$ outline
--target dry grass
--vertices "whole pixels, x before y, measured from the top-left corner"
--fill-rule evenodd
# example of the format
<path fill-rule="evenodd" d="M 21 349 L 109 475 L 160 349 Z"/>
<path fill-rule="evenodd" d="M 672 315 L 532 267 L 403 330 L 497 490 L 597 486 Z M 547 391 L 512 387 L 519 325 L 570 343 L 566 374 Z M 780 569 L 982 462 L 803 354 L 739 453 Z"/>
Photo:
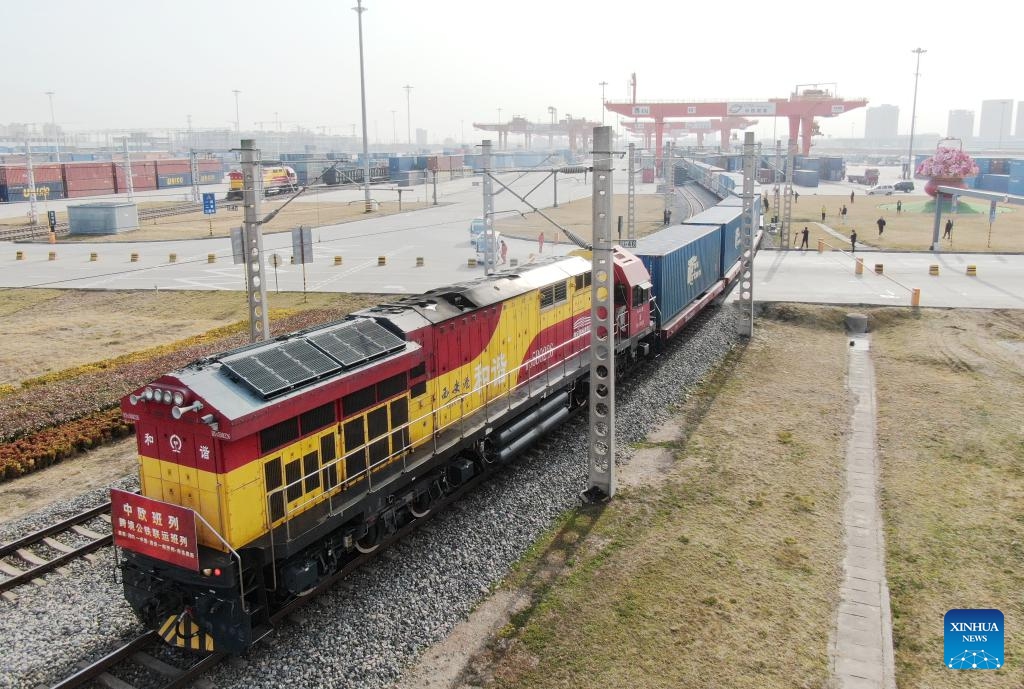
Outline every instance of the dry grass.
<path fill-rule="evenodd" d="M 592 240 L 592 200 L 589 197 L 558 205 L 560 207 L 543 209 L 545 213 L 559 224 L 588 241 Z M 537 213 L 530 213 L 523 216 L 507 216 L 496 220 L 496 228 L 504 234 L 525 239 L 536 239 L 540 232 L 544 232 L 548 241 L 555 239 L 566 242 L 567 238 L 550 223 Z M 636 200 L 636 214 L 637 236 L 645 236 L 663 227 L 664 196 L 660 195 L 637 195 Z M 627 195 L 614 195 L 612 201 L 612 227 L 613 237 L 617 232 L 617 216 L 623 216 L 623 237 L 626 233 Z"/>
<path fill-rule="evenodd" d="M 0 290 L 0 322 L 6 335 L 5 345 L 0 355 L 0 384 L 17 384 L 26 379 L 184 339 L 227 324 L 245 320 L 248 313 L 247 297 L 243 292 L 156 291 L 148 292 L 39 290 Z M 353 309 L 379 302 L 379 296 L 309 293 L 305 299 L 301 293 L 277 293 L 270 298 L 270 306 L 277 312 L 348 304 Z"/>
<path fill-rule="evenodd" d="M 1024 440 L 1021 423 L 1024 418 L 1024 311 L 927 311 L 919 319 L 905 319 L 897 325 L 881 325 L 874 336 L 874 355 L 878 386 L 879 440 L 883 471 L 883 514 L 886 524 L 888 553 L 887 570 L 892 596 L 898 684 L 902 687 L 1022 687 L 1021 659 L 1024 655 L 1024 635 L 1018 633 L 1024 612 Z M 950 672 L 943 667 L 943 615 L 951 608 L 991 608 L 1003 610 L 1007 624 L 1004 670 L 990 672 Z"/>
<path fill-rule="evenodd" d="M 854 227 L 858 234 L 858 242 L 885 250 L 928 250 L 933 236 L 934 209 L 929 196 L 899 193 L 892 196 L 868 196 L 858 193 L 853 204 L 847 195 L 814 195 L 801 193 L 799 201 L 792 206 L 793 246 L 799 246 L 801 229 L 806 225 L 810 231 L 810 247 L 815 250 L 818 238 L 824 239 L 826 243 L 846 250 L 850 245 L 819 229 L 822 205 L 826 208 L 826 225 L 847 237 Z M 954 217 L 943 211 L 943 225 L 947 216 L 954 219 L 953 241 L 942 240 L 942 250 L 965 252 L 1024 252 L 1024 214 L 1020 206 L 998 204 L 999 212 L 992 228 L 991 246 L 988 246 L 988 203 L 973 200 L 960 203 L 960 212 Z M 884 216 L 886 224 L 883 235 L 879 238 L 876 221 Z M 844 203 L 848 211 L 845 224 L 841 224 L 839 210 Z M 902 213 L 896 213 L 896 201 L 902 201 Z"/>
<path fill-rule="evenodd" d="M 848 411 L 844 388 L 845 338 L 808 323 L 760 321 L 753 344 L 732 356 L 679 417 L 680 433 L 693 424 L 692 435 L 682 443 L 669 477 L 662 486 L 623 490 L 602 510 L 573 512 L 549 538 L 538 546 L 513 583 L 533 588 L 536 605 L 513 620 L 487 659 L 481 659 L 469 681 L 500 687 L 571 687 L 597 685 L 620 687 L 821 687 L 828 679 L 828 636 L 833 624 L 841 562 L 840 510 L 842 437 Z M 777 412 L 779 400 L 800 400 Z"/>

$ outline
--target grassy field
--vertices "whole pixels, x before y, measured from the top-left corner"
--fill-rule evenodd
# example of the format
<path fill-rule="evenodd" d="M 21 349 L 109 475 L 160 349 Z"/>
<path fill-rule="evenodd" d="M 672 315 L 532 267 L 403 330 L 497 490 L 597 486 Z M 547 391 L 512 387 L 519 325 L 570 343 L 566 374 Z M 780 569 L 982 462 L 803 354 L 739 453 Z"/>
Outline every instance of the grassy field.
<path fill-rule="evenodd" d="M 846 237 L 856 228 L 859 243 L 884 250 L 928 250 L 933 236 L 934 216 L 934 203 L 928 196 L 898 193 L 892 196 L 871 196 L 856 194 L 852 204 L 848 195 L 822 195 L 801 193 L 799 201 L 792 206 L 793 246 L 799 246 L 801 229 L 806 225 L 810 231 L 810 248 L 816 249 L 817 239 L 822 238 L 828 244 L 845 250 L 849 250 L 849 242 L 840 240 L 819 228 L 822 206 L 826 209 L 826 225 Z M 956 216 L 943 211 L 942 222 L 951 217 L 954 221 L 953 240 L 941 240 L 942 251 L 973 252 L 1024 252 L 1024 210 L 1019 206 L 1000 204 L 989 242 L 989 209 L 987 203 L 976 200 L 961 202 Z M 880 217 L 886 220 L 883 235 L 878 234 L 877 221 Z M 841 223 L 840 208 L 845 204 L 848 211 L 845 222 Z M 896 206 L 898 201 L 902 203 L 901 212 L 897 213 Z"/>
<path fill-rule="evenodd" d="M 829 687 L 828 643 L 835 619 L 842 555 L 840 527 L 843 459 L 850 407 L 845 390 L 846 340 L 838 326 L 843 312 L 836 309 L 781 305 L 759 321 L 753 342 L 733 356 L 680 410 L 666 439 L 652 442 L 675 458 L 667 482 L 622 490 L 608 506 L 572 511 L 524 560 L 507 587 L 532 596 L 532 606 L 513 617 L 487 651 L 471 660 L 459 686 L 510 687 Z M 1024 636 L 1007 632 L 1007 669 L 982 673 L 950 672 L 943 667 L 942 614 L 954 607 L 999 607 L 1010 629 L 1017 629 L 1024 614 L 1020 593 L 1024 588 L 1024 447 L 1019 430 L 1024 411 L 1024 315 L 1018 312 L 876 310 L 871 310 L 878 394 L 879 440 L 899 687 L 1020 687 Z"/>
<path fill-rule="evenodd" d="M 155 291 L 135 292 L 112 291 L 28 290 L 0 289 L 0 324 L 7 336 L 0 358 L 0 384 L 17 384 L 27 379 L 163 344 L 167 344 L 232 323 L 248 321 L 248 303 L 244 292 Z M 296 310 L 341 305 L 354 309 L 380 302 L 380 296 L 316 293 L 276 293 L 269 300 L 272 315 Z"/>
<path fill-rule="evenodd" d="M 625 488 L 604 508 L 574 511 L 536 548 L 509 583 L 531 589 L 535 605 L 512 620 L 488 656 L 475 662 L 465 684 L 501 687 L 822 687 L 828 678 L 828 639 L 833 622 L 842 560 L 839 516 L 842 491 L 842 445 L 847 413 L 844 386 L 846 350 L 839 312 L 827 311 L 825 328 L 762 320 L 751 345 L 735 354 L 681 409 L 668 440 L 656 442 L 675 458 L 665 483 Z"/>

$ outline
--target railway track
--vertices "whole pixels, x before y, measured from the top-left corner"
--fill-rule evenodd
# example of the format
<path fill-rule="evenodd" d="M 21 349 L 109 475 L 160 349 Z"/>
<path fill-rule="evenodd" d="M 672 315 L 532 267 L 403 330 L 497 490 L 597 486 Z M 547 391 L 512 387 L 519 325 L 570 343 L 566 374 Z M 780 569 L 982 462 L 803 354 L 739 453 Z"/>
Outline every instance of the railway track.
<path fill-rule="evenodd" d="M 0 574 L 5 577 L 0 582 L 0 592 L 4 592 L 37 578 L 72 560 L 76 559 L 111 543 L 112 533 L 100 533 L 84 524 L 98 520 L 110 523 L 110 503 L 107 502 L 6 544 L 0 546 Z"/>
<path fill-rule="evenodd" d="M 163 689 L 177 689 L 191 685 L 199 677 L 224 659 L 224 654 L 214 653 L 197 658 L 191 657 L 185 667 L 179 667 L 157 657 L 164 648 L 163 641 L 155 631 L 149 631 L 130 641 L 99 659 L 82 667 L 73 674 L 56 684 L 52 685 L 51 689 L 74 689 L 94 682 L 103 686 L 119 689 L 133 689 L 138 685 L 159 687 Z M 121 670 L 120 677 L 112 673 Z M 123 679 L 126 675 L 130 680 Z"/>
<path fill-rule="evenodd" d="M 52 685 L 49 689 L 72 689 L 94 683 L 114 689 L 135 689 L 139 686 L 178 689 L 192 685 L 203 687 L 197 681 L 207 672 L 229 657 L 227 653 L 215 652 L 206 654 L 171 648 L 172 653 L 187 661 L 184 667 L 173 665 L 157 656 L 166 655 L 169 648 L 157 632 L 151 630 L 131 640 L 91 663 L 81 665 L 74 673 Z M 295 618 L 296 612 L 339 581 L 385 552 L 393 544 L 399 542 L 460 498 L 463 494 L 491 476 L 489 471 L 477 476 L 431 506 L 429 513 L 409 523 L 368 554 L 359 554 L 309 592 L 283 606 L 270 617 L 271 631 L 286 620 Z M 109 504 L 94 509 L 109 509 Z"/>

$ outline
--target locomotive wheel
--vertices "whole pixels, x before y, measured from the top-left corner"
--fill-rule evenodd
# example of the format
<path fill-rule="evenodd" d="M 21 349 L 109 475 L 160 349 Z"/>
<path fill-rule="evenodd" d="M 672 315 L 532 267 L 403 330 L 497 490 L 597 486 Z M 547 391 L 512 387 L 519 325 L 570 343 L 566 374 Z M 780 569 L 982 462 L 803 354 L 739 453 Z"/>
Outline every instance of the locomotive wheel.
<path fill-rule="evenodd" d="M 432 510 L 432 499 L 428 491 L 427 492 L 418 497 L 409 507 L 411 514 L 418 519 L 427 516 Z"/>
<path fill-rule="evenodd" d="M 366 536 L 356 542 L 355 547 L 360 553 L 367 554 L 372 553 L 378 549 L 381 540 L 382 530 L 379 524 L 375 524 L 368 529 Z"/>

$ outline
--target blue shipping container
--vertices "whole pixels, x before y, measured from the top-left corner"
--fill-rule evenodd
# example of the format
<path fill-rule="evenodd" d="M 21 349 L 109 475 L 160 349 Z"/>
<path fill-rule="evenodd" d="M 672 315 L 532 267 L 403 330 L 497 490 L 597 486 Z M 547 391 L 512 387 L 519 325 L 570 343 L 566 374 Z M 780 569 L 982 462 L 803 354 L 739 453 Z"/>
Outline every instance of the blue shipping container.
<path fill-rule="evenodd" d="M 169 188 L 191 186 L 192 182 L 191 173 L 169 173 L 167 174 L 159 174 L 157 177 L 157 189 Z"/>
<path fill-rule="evenodd" d="M 41 182 L 36 184 L 36 195 L 37 201 L 42 201 L 65 198 L 65 191 L 63 182 Z M 29 186 L 22 184 L 15 185 L 0 185 L 0 202 L 25 202 L 29 201 Z"/>
<path fill-rule="evenodd" d="M 977 188 L 990 191 L 1002 193 L 1008 193 L 1008 187 L 1010 176 L 1003 174 L 987 174 L 980 177 L 980 181 Z"/>
<path fill-rule="evenodd" d="M 632 252 L 641 259 L 651 276 L 654 295 L 657 301 L 659 322 L 664 326 L 720 279 L 721 253 L 721 228 L 717 226 L 695 226 L 679 225 L 670 227 L 638 240 L 637 248 Z"/>
<path fill-rule="evenodd" d="M 1024 196 L 1024 173 L 1019 176 L 1011 175 L 1008 182 L 1007 194 L 1010 194 L 1020 196 Z"/>
<path fill-rule="evenodd" d="M 819 182 L 819 172 L 815 170 L 795 169 L 793 175 L 793 184 L 804 187 L 817 187 Z"/>
<path fill-rule="evenodd" d="M 743 212 L 742 205 L 724 205 L 720 204 L 712 207 L 683 222 L 685 226 L 695 225 L 700 226 L 716 226 L 720 228 L 722 241 L 721 254 L 720 275 L 724 275 L 738 259 L 741 253 Z"/>

